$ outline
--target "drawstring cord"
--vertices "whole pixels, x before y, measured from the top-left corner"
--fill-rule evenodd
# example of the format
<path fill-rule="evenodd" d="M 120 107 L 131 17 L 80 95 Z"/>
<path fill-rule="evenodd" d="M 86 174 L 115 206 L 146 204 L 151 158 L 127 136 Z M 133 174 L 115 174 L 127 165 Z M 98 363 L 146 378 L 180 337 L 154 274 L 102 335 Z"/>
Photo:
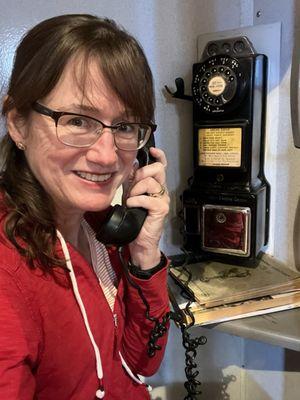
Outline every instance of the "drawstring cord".
<path fill-rule="evenodd" d="M 96 392 L 96 397 L 99 399 L 103 399 L 105 395 L 104 387 L 103 382 L 103 372 L 101 359 L 100 352 L 99 348 L 96 343 L 90 327 L 86 311 L 79 290 L 76 278 L 68 249 L 65 240 L 60 232 L 56 229 L 58 239 L 60 240 L 61 245 L 65 258 L 66 264 L 70 272 L 70 277 L 73 288 L 74 294 L 82 315 L 87 332 L 94 350 L 96 361 L 96 366 L 97 376 L 99 380 L 100 384 L 100 388 Z M 123 368 L 126 370 L 128 374 L 136 383 L 144 385 L 148 388 L 149 392 L 152 389 L 150 385 L 145 384 L 139 377 L 134 375 L 130 368 L 127 364 L 120 352 L 119 354 Z"/>
<path fill-rule="evenodd" d="M 100 388 L 96 392 L 96 397 L 100 399 L 104 399 L 105 393 L 103 383 L 103 372 L 100 353 L 99 349 L 94 339 L 89 323 L 86 311 L 83 302 L 81 298 L 76 279 L 73 267 L 71 262 L 70 255 L 68 250 L 67 245 L 61 233 L 57 229 L 57 236 L 60 241 L 64 255 L 67 267 L 69 268 L 71 280 L 75 297 L 80 309 L 84 322 L 87 331 L 94 350 L 96 360 L 96 364 L 97 376 L 99 380 L 100 384 Z"/>

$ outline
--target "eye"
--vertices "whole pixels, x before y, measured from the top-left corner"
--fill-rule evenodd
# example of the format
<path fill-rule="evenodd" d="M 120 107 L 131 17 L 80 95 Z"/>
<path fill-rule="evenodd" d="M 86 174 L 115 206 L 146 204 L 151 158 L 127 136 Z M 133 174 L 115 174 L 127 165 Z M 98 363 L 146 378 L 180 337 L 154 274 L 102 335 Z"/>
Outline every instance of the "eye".
<path fill-rule="evenodd" d="M 124 122 L 117 124 L 116 127 L 119 132 L 126 133 L 133 133 L 137 130 L 136 129 L 135 125 L 128 123 L 122 123 Z"/>
<path fill-rule="evenodd" d="M 71 118 L 70 118 L 66 121 L 68 125 L 80 128 L 84 128 L 89 126 L 90 123 L 88 119 L 80 116 L 75 116 Z"/>
<path fill-rule="evenodd" d="M 88 117 L 80 115 L 73 115 L 67 114 L 62 116 L 59 120 L 59 126 L 61 126 L 65 128 L 63 129 L 68 129 L 78 133 L 95 130 L 97 129 L 97 121 L 94 120 Z"/>

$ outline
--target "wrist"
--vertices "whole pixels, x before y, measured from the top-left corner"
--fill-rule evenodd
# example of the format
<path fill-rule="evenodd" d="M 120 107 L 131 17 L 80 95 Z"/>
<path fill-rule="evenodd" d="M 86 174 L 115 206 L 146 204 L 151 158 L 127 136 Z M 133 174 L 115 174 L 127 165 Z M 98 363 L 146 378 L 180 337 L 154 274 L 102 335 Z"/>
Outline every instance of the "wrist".
<path fill-rule="evenodd" d="M 165 255 L 161 252 L 160 253 L 160 259 L 158 263 L 154 266 L 150 268 L 146 269 L 141 269 L 141 267 L 137 265 L 135 265 L 130 259 L 128 262 L 128 269 L 131 274 L 136 277 L 142 279 L 148 279 L 157 272 L 167 265 L 167 259 Z"/>
<path fill-rule="evenodd" d="M 143 248 L 143 251 L 137 251 L 137 249 L 130 249 L 131 259 L 132 264 L 139 267 L 142 270 L 147 270 L 152 268 L 158 264 L 160 264 L 159 263 L 161 259 L 161 252 L 159 248 L 157 248 L 154 250 L 145 251 Z"/>

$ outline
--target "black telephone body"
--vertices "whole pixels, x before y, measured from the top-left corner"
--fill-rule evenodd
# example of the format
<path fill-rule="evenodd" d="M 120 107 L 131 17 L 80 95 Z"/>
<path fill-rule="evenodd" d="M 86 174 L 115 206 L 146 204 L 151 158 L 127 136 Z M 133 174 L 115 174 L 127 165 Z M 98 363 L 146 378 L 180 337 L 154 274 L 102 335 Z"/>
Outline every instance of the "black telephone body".
<path fill-rule="evenodd" d="M 134 207 L 130 208 L 116 204 L 109 212 L 96 235 L 97 240 L 107 245 L 113 245 L 120 247 L 132 242 L 138 235 L 142 227 L 148 211 L 140 207 Z M 154 134 L 152 133 L 146 145 L 137 152 L 137 159 L 139 163 L 139 167 L 142 167 L 156 161 L 150 154 L 149 149 L 155 146 Z"/>
<path fill-rule="evenodd" d="M 264 173 L 264 148 L 267 72 L 267 56 L 256 53 L 251 42 L 245 36 L 236 38 L 218 40 L 207 43 L 200 61 L 193 65 L 192 96 L 193 106 L 194 174 L 189 188 L 183 192 L 182 198 L 184 214 L 184 232 L 185 248 L 199 255 L 229 263 L 254 266 L 262 249 L 268 243 L 270 187 Z"/>

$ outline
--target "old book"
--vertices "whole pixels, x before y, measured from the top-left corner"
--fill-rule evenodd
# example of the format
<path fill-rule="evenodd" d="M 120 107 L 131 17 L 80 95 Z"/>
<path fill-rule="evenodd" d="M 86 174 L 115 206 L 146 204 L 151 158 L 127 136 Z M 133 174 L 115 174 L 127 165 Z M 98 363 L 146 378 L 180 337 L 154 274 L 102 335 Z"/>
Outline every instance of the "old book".
<path fill-rule="evenodd" d="M 234 303 L 207 308 L 196 304 L 197 303 L 192 303 L 190 310 L 194 315 L 196 325 L 207 325 L 237 319 L 258 315 L 266 314 L 289 309 L 300 307 L 300 292 L 296 292 L 286 293 L 278 295 L 266 296 L 241 302 Z M 191 318 L 184 310 L 184 305 L 182 305 L 183 314 L 187 323 L 191 323 Z"/>
<path fill-rule="evenodd" d="M 170 273 L 182 286 L 192 294 L 199 305 L 207 308 L 214 307 L 225 304 L 234 303 L 255 298 L 290 292 L 300 291 L 300 273 L 289 269 L 284 265 L 265 253 L 256 268 L 249 268 L 214 262 L 206 262 L 188 265 L 181 267 L 171 268 Z"/>

